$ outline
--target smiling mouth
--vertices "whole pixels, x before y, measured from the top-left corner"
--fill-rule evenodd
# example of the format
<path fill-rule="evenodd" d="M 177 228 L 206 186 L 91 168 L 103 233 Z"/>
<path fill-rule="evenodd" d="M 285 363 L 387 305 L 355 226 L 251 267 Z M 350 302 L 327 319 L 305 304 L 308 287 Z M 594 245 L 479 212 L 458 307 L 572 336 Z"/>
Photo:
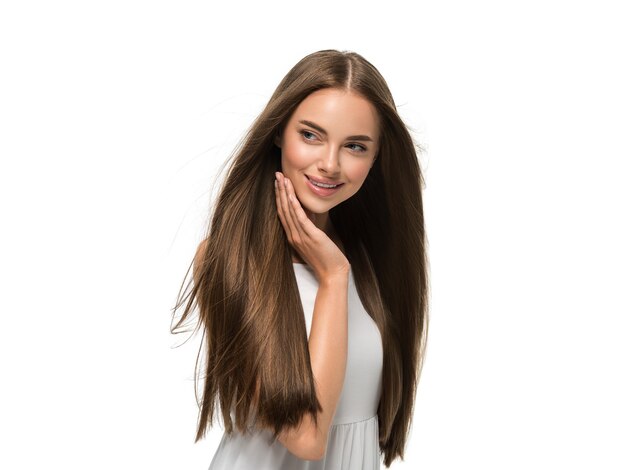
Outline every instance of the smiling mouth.
<path fill-rule="evenodd" d="M 317 187 L 321 188 L 330 189 L 334 189 L 344 184 L 345 183 L 330 184 L 318 182 L 310 178 L 309 176 L 305 175 L 311 184 L 312 184 Z"/>

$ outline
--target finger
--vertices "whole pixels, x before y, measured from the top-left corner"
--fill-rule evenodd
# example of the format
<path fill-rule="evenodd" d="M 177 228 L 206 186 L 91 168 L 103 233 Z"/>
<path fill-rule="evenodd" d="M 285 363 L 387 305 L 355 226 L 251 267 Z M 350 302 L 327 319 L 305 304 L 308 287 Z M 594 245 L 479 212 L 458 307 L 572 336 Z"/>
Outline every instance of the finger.
<path fill-rule="evenodd" d="M 281 183 L 277 178 L 275 181 L 275 189 L 276 203 L 278 215 L 281 223 L 289 239 L 291 239 L 291 230 L 288 223 L 286 219 L 285 213 L 286 209 L 283 200 L 281 196 L 281 188 L 280 190 Z"/>
<path fill-rule="evenodd" d="M 295 191 L 290 198 L 290 205 L 292 212 L 292 218 L 296 221 L 301 233 L 303 236 L 312 237 L 313 233 L 315 233 L 315 230 L 319 230 L 306 214 L 301 204 L 295 195 Z"/>
<path fill-rule="evenodd" d="M 293 224 L 295 230 L 294 235 L 297 233 L 299 240 L 303 241 L 306 236 L 296 215 L 294 208 L 294 203 L 297 204 L 297 198 L 293 189 L 293 186 L 290 180 L 287 180 L 287 185 L 286 190 L 288 201 L 288 208 L 289 216 Z"/>
<path fill-rule="evenodd" d="M 298 244 L 301 239 L 300 231 L 299 231 L 297 226 L 298 224 L 291 212 L 291 204 L 289 201 L 289 181 L 287 178 L 283 177 L 284 184 L 282 189 L 281 196 L 281 200 L 283 203 L 284 214 L 288 224 L 292 237 L 292 241 L 296 241 L 296 237 Z"/>
<path fill-rule="evenodd" d="M 299 234 L 297 230 L 289 209 L 289 203 L 288 199 L 286 183 L 286 179 L 282 173 L 279 173 L 280 177 L 278 185 L 279 189 L 279 195 L 281 203 L 282 212 L 285 222 L 285 229 L 287 232 L 289 237 L 289 241 L 293 242 L 295 237 L 298 237 Z"/>
<path fill-rule="evenodd" d="M 308 239 L 309 235 L 308 230 L 304 227 L 304 222 L 298 213 L 298 209 L 303 213 L 306 220 L 310 222 L 310 221 L 304 212 L 299 201 L 296 196 L 295 191 L 292 184 L 290 180 L 287 180 L 287 193 L 288 197 L 289 209 L 290 216 L 301 238 L 307 237 Z"/>

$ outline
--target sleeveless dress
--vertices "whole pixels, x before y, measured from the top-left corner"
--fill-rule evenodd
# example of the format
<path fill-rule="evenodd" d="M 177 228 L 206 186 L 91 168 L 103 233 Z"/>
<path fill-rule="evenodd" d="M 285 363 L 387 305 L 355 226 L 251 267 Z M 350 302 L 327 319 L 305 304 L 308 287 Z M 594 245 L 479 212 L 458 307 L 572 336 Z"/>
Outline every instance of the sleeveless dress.
<path fill-rule="evenodd" d="M 350 270 L 348 288 L 348 345 L 346 369 L 343 387 L 329 432 L 325 456 L 320 460 L 302 460 L 291 453 L 277 440 L 270 442 L 273 435 L 268 429 L 256 429 L 246 435 L 236 431 L 230 436 L 224 433 L 208 470 L 369 470 L 380 469 L 381 459 L 378 442 L 378 423 L 377 410 L 382 388 L 382 369 L 383 353 L 381 336 L 376 324 L 365 310 L 356 291 L 352 272 Z M 314 304 L 319 285 L 312 268 L 305 264 L 293 263 L 306 321 L 307 336 L 310 335 Z"/>

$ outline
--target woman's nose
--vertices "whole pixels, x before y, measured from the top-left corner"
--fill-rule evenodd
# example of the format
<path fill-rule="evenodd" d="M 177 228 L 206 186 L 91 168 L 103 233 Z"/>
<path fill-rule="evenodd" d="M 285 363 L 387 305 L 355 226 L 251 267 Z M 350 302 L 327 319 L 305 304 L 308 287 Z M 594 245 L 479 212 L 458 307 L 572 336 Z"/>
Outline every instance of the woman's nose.
<path fill-rule="evenodd" d="M 339 154 L 339 150 L 333 146 L 329 146 L 325 148 L 323 155 L 320 158 L 318 162 L 318 170 L 322 171 L 330 175 L 338 173 L 340 170 Z"/>

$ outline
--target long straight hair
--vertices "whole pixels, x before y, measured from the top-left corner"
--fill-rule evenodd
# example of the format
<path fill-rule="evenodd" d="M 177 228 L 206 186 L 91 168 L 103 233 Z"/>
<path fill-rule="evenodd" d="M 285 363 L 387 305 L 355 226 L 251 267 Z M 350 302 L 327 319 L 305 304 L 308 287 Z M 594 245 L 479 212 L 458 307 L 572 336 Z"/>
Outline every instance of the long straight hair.
<path fill-rule="evenodd" d="M 326 88 L 349 90 L 364 97 L 376 107 L 381 127 L 379 153 L 360 191 L 328 212 L 345 249 L 360 299 L 381 332 L 383 347 L 382 393 L 378 408 L 380 450 L 387 468 L 396 457 L 402 458 L 412 419 L 414 399 L 424 360 L 428 326 L 428 264 L 422 200 L 423 179 L 417 156 L 419 148 L 399 116 L 389 88 L 378 70 L 358 53 L 323 50 L 304 57 L 287 73 L 237 148 L 220 191 L 203 244 L 186 273 L 185 280 L 193 266 L 193 276 L 183 293 L 182 285 L 174 311 L 185 305 L 181 318 L 170 331 L 176 334 L 197 306 L 199 319 L 196 325 L 204 333 L 199 353 L 204 352 L 204 385 L 196 437 L 196 443 L 212 425 L 219 406 L 227 434 L 236 429 L 245 433 L 252 411 L 258 423 L 274 431 L 274 438 L 286 426 L 296 426 L 307 412 L 315 419 L 321 408 L 315 391 L 303 310 L 292 263 L 292 249 L 277 214 L 273 185 L 276 171 L 281 171 L 281 152 L 274 142 L 296 108 L 312 92 Z"/>

